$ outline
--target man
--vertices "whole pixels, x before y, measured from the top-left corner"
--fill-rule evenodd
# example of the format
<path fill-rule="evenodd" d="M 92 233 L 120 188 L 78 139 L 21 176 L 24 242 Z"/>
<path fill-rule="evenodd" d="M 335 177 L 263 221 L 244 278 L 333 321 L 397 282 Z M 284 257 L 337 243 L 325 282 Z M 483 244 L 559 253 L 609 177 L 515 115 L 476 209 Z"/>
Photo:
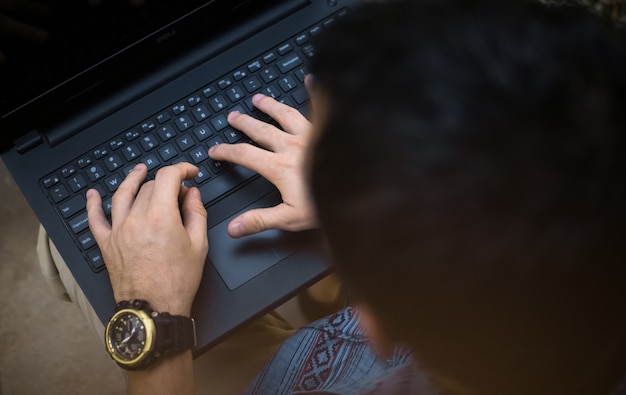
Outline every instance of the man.
<path fill-rule="evenodd" d="M 295 230 L 321 225 L 338 268 L 358 307 L 361 321 L 381 357 L 406 344 L 413 352 L 405 362 L 357 385 L 313 390 L 346 393 L 418 393 L 431 385 L 444 394 L 623 394 L 626 367 L 626 254 L 623 245 L 626 221 L 625 147 L 626 61 L 622 43 L 598 20 L 574 10 L 551 11 L 521 2 L 475 1 L 405 1 L 366 4 L 318 40 L 310 84 L 315 129 L 296 111 L 258 94 L 253 103 L 280 123 L 282 130 L 243 114 L 230 114 L 228 121 L 266 149 L 244 144 L 212 147 L 210 157 L 248 166 L 276 184 L 285 201 L 277 207 L 246 213 L 229 224 L 229 233 L 236 238 L 272 227 Z M 153 181 L 144 183 L 146 168 L 138 164 L 113 197 L 112 225 L 106 221 L 97 192 L 88 192 L 89 225 L 103 252 L 116 300 L 144 299 L 157 311 L 188 317 L 207 253 L 206 215 L 197 190 L 180 186 L 183 180 L 195 177 L 196 167 L 184 163 L 162 169 Z M 194 393 L 192 354 L 188 351 L 169 356 L 143 370 L 128 372 L 129 393 Z M 274 369 L 289 357 L 290 348 L 281 348 L 250 390 L 262 393 L 290 393 L 281 386 L 262 386 L 286 375 Z M 427 384 L 418 364 L 430 375 Z"/>

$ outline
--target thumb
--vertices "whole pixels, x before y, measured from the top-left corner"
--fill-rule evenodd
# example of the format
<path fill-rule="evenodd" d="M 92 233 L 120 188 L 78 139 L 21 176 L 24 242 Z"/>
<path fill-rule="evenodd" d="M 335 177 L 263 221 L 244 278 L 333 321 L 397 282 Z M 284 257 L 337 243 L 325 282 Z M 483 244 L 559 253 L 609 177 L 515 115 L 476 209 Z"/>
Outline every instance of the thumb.
<path fill-rule="evenodd" d="M 228 232 L 231 237 L 237 238 L 261 232 L 268 229 L 278 229 L 289 230 L 292 221 L 290 220 L 293 216 L 291 207 L 283 203 L 273 207 L 254 209 L 246 212 L 231 221 L 228 227 Z"/>
<path fill-rule="evenodd" d="M 201 246 L 208 245 L 207 234 L 207 213 L 202 203 L 200 194 L 197 188 L 191 188 L 186 193 L 183 200 L 181 208 L 182 217 L 184 226 L 188 233 L 193 244 L 197 246 Z"/>

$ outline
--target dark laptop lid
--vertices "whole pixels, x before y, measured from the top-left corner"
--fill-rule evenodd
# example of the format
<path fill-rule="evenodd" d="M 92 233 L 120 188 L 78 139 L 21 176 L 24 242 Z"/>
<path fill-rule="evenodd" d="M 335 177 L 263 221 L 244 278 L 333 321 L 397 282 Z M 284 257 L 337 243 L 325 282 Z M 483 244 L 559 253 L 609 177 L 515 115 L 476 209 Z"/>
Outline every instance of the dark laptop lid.
<path fill-rule="evenodd" d="M 5 15 L 18 21 L 45 29 L 49 33 L 46 42 L 31 42 L 7 33 L 0 33 L 0 49 L 6 56 L 0 67 L 0 150 L 9 149 L 20 136 L 35 130 L 42 131 L 69 114 L 78 111 L 80 106 L 87 106 L 114 89 L 113 82 L 121 84 L 160 66 L 191 46 L 198 37 L 206 38 L 209 30 L 217 32 L 237 15 L 254 12 L 254 7 L 269 6 L 272 1 L 263 0 L 144 0 L 139 2 L 135 0 L 101 0 L 99 5 L 92 5 L 89 0 L 41 0 L 46 9 L 35 11 L 13 10 L 0 10 Z"/>

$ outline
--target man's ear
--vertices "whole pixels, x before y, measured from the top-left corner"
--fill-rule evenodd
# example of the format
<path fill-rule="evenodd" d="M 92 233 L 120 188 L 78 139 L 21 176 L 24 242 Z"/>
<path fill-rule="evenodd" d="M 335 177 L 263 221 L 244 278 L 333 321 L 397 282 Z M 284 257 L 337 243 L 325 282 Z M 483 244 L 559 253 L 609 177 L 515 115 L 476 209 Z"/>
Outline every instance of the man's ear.
<path fill-rule="evenodd" d="M 384 332 L 383 327 L 380 322 L 374 311 L 372 311 L 367 305 L 361 304 L 357 307 L 357 311 L 360 316 L 360 320 L 365 329 L 367 334 L 371 340 L 373 347 L 380 358 L 386 359 L 392 357 L 395 345 Z"/>

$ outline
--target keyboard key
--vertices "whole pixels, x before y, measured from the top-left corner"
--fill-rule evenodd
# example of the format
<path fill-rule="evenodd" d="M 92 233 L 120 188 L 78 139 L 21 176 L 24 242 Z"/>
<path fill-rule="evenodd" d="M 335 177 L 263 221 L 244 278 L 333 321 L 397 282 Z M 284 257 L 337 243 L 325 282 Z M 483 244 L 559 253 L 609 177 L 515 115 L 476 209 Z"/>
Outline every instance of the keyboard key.
<path fill-rule="evenodd" d="M 244 86 L 249 93 L 251 93 L 260 88 L 262 85 L 260 81 L 257 77 L 252 77 L 250 78 L 244 82 Z"/>
<path fill-rule="evenodd" d="M 278 74 L 274 68 L 273 67 L 269 67 L 264 69 L 260 72 L 261 77 L 265 83 L 269 83 L 277 78 L 278 78 Z"/>
<path fill-rule="evenodd" d="M 159 161 L 154 153 L 152 153 L 139 160 L 147 166 L 148 171 L 152 170 L 156 168 L 160 165 L 160 161 Z"/>
<path fill-rule="evenodd" d="M 282 56 L 292 51 L 293 50 L 292 46 L 288 43 L 285 43 L 277 48 L 277 50 L 278 54 Z"/>
<path fill-rule="evenodd" d="M 222 95 L 218 95 L 210 100 L 209 103 L 212 108 L 215 112 L 218 112 L 224 109 L 225 109 L 228 104 L 226 100 Z"/>
<path fill-rule="evenodd" d="M 184 135 L 176 139 L 176 143 L 180 150 L 185 151 L 193 147 L 194 143 L 193 139 L 188 135 Z M 203 127 L 209 130 L 209 128 L 205 125 L 200 125 L 200 126 L 195 129 L 197 129 Z"/>
<path fill-rule="evenodd" d="M 75 174 L 77 170 L 74 165 L 69 165 L 61 169 L 61 173 L 65 178 L 69 177 L 74 174 Z"/>
<path fill-rule="evenodd" d="M 294 74 L 298 80 L 299 81 L 302 83 L 304 83 L 305 78 L 308 73 L 309 73 L 307 68 L 303 67 L 300 68 L 294 72 Z"/>
<path fill-rule="evenodd" d="M 238 70 L 233 73 L 233 78 L 235 81 L 239 81 L 248 76 L 247 72 L 244 70 Z"/>
<path fill-rule="evenodd" d="M 78 159 L 77 162 L 78 167 L 82 169 L 83 168 L 90 165 L 92 162 L 91 158 L 88 156 L 83 156 L 83 157 Z"/>
<path fill-rule="evenodd" d="M 106 192 L 100 184 L 95 184 L 91 186 L 90 189 L 94 189 L 97 190 L 101 198 L 102 198 L 108 195 L 107 194 Z"/>
<path fill-rule="evenodd" d="M 71 190 L 75 193 L 79 191 L 87 186 L 87 182 L 84 177 L 80 174 L 78 174 L 68 179 L 68 183 L 69 185 Z"/>
<path fill-rule="evenodd" d="M 156 118 L 157 122 L 160 124 L 162 124 L 170 120 L 171 118 L 171 116 L 169 112 L 167 111 L 163 111 L 163 112 L 157 115 Z"/>
<path fill-rule="evenodd" d="M 201 122 L 208 118 L 210 114 L 210 113 L 207 107 L 203 105 L 201 105 L 193 109 L 192 113 L 197 122 Z"/>
<path fill-rule="evenodd" d="M 223 144 L 224 142 L 222 138 L 218 136 L 216 136 L 207 141 L 207 144 L 209 148 L 213 146 L 216 146 L 220 144 Z"/>
<path fill-rule="evenodd" d="M 199 95 L 195 95 L 190 97 L 187 99 L 187 104 L 191 107 L 192 107 L 198 104 L 202 101 L 202 99 Z"/>
<path fill-rule="evenodd" d="M 298 85 L 294 78 L 290 76 L 286 76 L 281 78 L 278 80 L 278 85 L 281 87 L 284 92 L 288 92 L 296 88 Z"/>
<path fill-rule="evenodd" d="M 233 83 L 231 79 L 229 78 L 224 78 L 219 81 L 218 82 L 217 84 L 220 89 L 225 89 L 232 85 Z"/>
<path fill-rule="evenodd" d="M 95 239 L 90 231 L 87 231 L 79 236 L 78 239 L 84 249 L 86 250 L 96 245 L 96 243 Z"/>
<path fill-rule="evenodd" d="M 200 191 L 203 204 L 205 205 L 212 201 L 221 196 L 232 189 L 237 184 L 234 184 L 229 180 L 222 176 L 223 177 L 217 177 L 201 186 L 199 186 L 199 191 Z"/>
<path fill-rule="evenodd" d="M 141 133 L 137 130 L 134 129 L 129 131 L 125 134 L 126 141 L 130 142 L 140 137 L 141 135 Z"/>
<path fill-rule="evenodd" d="M 87 171 L 87 176 L 93 183 L 101 178 L 106 174 L 104 170 L 99 164 L 95 164 L 95 165 L 90 167 Z"/>
<path fill-rule="evenodd" d="M 235 102 L 243 98 L 245 94 L 243 90 L 242 90 L 240 86 L 236 86 L 229 88 L 226 92 L 227 95 L 231 101 L 231 102 Z"/>
<path fill-rule="evenodd" d="M 87 212 L 83 212 L 83 213 L 74 218 L 69 221 L 70 229 L 74 232 L 72 233 L 77 234 L 88 228 L 88 223 Z"/>
<path fill-rule="evenodd" d="M 270 85 L 260 91 L 265 95 L 274 98 L 280 97 L 281 93 L 277 88 L 275 85 Z"/>
<path fill-rule="evenodd" d="M 215 129 L 215 130 L 219 132 L 228 126 L 228 122 L 226 116 L 222 114 L 216 116 L 211 119 L 211 123 Z"/>
<path fill-rule="evenodd" d="M 199 168 L 198 174 L 194 179 L 195 183 L 197 184 L 201 184 L 206 181 L 211 177 L 211 175 L 204 166 L 200 165 Z"/>
<path fill-rule="evenodd" d="M 88 252 L 88 259 L 90 264 L 92 265 L 93 269 L 97 271 L 101 269 L 105 266 L 104 260 L 101 253 L 99 249 L 95 249 L 93 250 Z"/>
<path fill-rule="evenodd" d="M 321 33 L 322 31 L 321 27 L 319 26 L 315 26 L 309 30 L 309 34 L 313 37 L 314 37 Z"/>
<path fill-rule="evenodd" d="M 227 169 L 227 164 L 224 162 L 212 160 L 209 162 L 209 166 L 213 172 L 217 174 Z"/>
<path fill-rule="evenodd" d="M 305 87 L 301 87 L 292 92 L 292 96 L 299 105 L 301 105 L 305 103 L 309 100 L 308 93 Z"/>
<path fill-rule="evenodd" d="M 195 124 L 192 122 L 191 118 L 186 115 L 180 115 L 175 119 L 175 123 L 178 128 L 181 132 L 186 130 Z"/>
<path fill-rule="evenodd" d="M 49 192 L 52 199 L 55 203 L 58 203 L 63 200 L 69 196 L 69 194 L 66 188 L 62 185 L 58 185 L 58 186 L 51 188 Z"/>
<path fill-rule="evenodd" d="M 261 69 L 262 66 L 260 61 L 256 60 L 248 65 L 247 67 L 250 72 L 255 72 Z"/>
<path fill-rule="evenodd" d="M 56 175 L 52 175 L 47 177 L 42 180 L 42 185 L 43 183 L 44 187 L 49 188 L 55 185 L 59 182 L 60 182 L 60 178 Z"/>
<path fill-rule="evenodd" d="M 177 155 L 177 152 L 174 147 L 170 144 L 167 145 L 158 149 L 159 154 L 163 160 L 164 161 L 168 161 Z"/>
<path fill-rule="evenodd" d="M 186 111 L 187 108 L 185 104 L 179 104 L 172 107 L 172 112 L 173 112 L 175 116 L 180 114 Z"/>
<path fill-rule="evenodd" d="M 81 195 L 77 195 L 75 196 L 59 206 L 59 210 L 64 218 L 68 218 L 72 216 L 85 208 L 86 203 L 86 199 Z"/>
<path fill-rule="evenodd" d="M 216 89 L 214 87 L 210 86 L 205 88 L 204 88 L 202 92 L 204 96 L 204 97 L 208 98 L 212 96 L 217 93 Z"/>
<path fill-rule="evenodd" d="M 156 125 L 154 121 L 150 120 L 147 120 L 140 126 L 141 130 L 145 133 L 149 132 L 154 129 L 155 129 L 157 125 Z"/>
<path fill-rule="evenodd" d="M 262 59 L 264 63 L 268 64 L 276 60 L 277 58 L 276 54 L 274 52 L 270 52 L 263 56 Z"/>
<path fill-rule="evenodd" d="M 212 130 L 205 124 L 203 124 L 193 129 L 194 134 L 198 139 L 199 141 L 203 141 L 209 137 L 213 134 Z M 183 150 L 187 148 L 179 147 Z"/>
<path fill-rule="evenodd" d="M 140 143 L 144 151 L 149 151 L 158 146 L 160 144 L 154 135 L 150 134 L 143 137 L 140 141 Z"/>
<path fill-rule="evenodd" d="M 102 204 L 104 213 L 107 216 L 111 214 L 112 206 L 112 197 L 108 197 L 110 198 L 105 199 Z"/>
<path fill-rule="evenodd" d="M 108 155 L 108 151 L 106 148 L 102 147 L 93 151 L 93 156 L 94 154 L 95 159 L 100 159 L 107 155 Z"/>
<path fill-rule="evenodd" d="M 157 129 L 157 133 L 161 139 L 161 140 L 166 141 L 167 141 L 173 138 L 177 134 L 176 131 L 171 124 L 167 124 L 162 126 Z"/>
<path fill-rule="evenodd" d="M 297 53 L 295 53 L 281 59 L 277 65 L 281 73 L 286 73 L 303 64 L 303 61 Z"/>
<path fill-rule="evenodd" d="M 192 160 L 195 164 L 197 164 L 207 159 L 208 157 L 208 150 L 202 146 L 200 146 L 190 151 L 189 155 Z"/>
<path fill-rule="evenodd" d="M 124 162 L 121 159 L 117 154 L 113 154 L 105 159 L 104 164 L 105 162 L 105 165 L 109 171 L 113 171 L 117 169 L 122 166 Z"/>
<path fill-rule="evenodd" d="M 130 144 L 129 146 L 125 147 L 122 151 L 122 153 L 126 160 L 129 161 L 133 160 L 137 158 L 141 155 L 141 152 L 138 147 L 134 144 Z"/>
<path fill-rule="evenodd" d="M 232 129 L 229 129 L 224 133 L 229 143 L 235 143 L 241 140 L 245 137 L 245 134 L 237 130 L 230 128 Z"/>
<path fill-rule="evenodd" d="M 248 169 L 241 166 L 232 166 L 229 171 L 225 172 L 220 176 L 213 179 L 198 188 L 201 194 L 203 204 L 205 205 L 228 192 L 242 183 L 256 175 L 256 173 Z"/>
<path fill-rule="evenodd" d="M 305 45 L 302 50 L 307 58 L 311 58 L 314 57 L 315 53 L 315 50 L 313 46 L 311 45 Z"/>
<path fill-rule="evenodd" d="M 295 43 L 300 46 L 306 43 L 309 39 L 307 34 L 306 33 L 302 33 L 304 34 L 301 34 L 295 38 Z"/>
<path fill-rule="evenodd" d="M 113 175 L 105 179 L 105 185 L 107 188 L 111 193 L 115 192 L 123 180 L 118 174 L 113 174 Z"/>

